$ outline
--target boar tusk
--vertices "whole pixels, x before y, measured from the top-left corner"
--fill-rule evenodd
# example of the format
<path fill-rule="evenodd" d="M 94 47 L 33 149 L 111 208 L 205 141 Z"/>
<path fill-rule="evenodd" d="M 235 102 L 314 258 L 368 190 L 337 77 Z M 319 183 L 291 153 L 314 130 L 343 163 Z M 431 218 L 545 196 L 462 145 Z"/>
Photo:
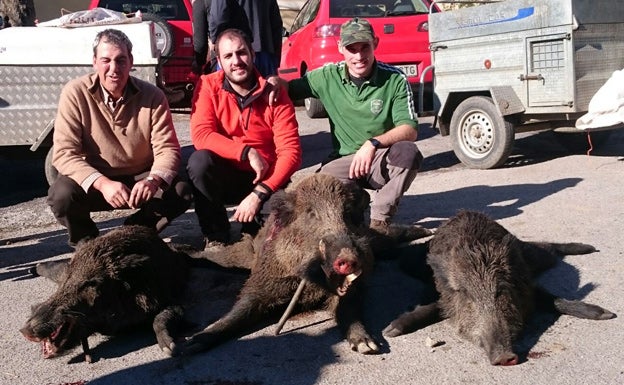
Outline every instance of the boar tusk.
<path fill-rule="evenodd" d="M 279 334 L 283 327 L 286 321 L 292 312 L 304 288 L 307 281 L 306 279 L 302 279 L 293 296 L 287 308 L 280 319 L 276 328 L 275 335 L 279 335 Z"/>

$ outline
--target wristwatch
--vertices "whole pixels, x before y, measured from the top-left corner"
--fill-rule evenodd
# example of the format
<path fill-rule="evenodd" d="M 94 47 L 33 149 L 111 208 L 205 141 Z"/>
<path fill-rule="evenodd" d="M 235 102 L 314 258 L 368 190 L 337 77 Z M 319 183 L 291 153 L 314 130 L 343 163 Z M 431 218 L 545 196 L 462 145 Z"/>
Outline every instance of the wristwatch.
<path fill-rule="evenodd" d="M 149 176 L 145 178 L 146 181 L 151 184 L 157 187 L 161 186 L 160 185 L 159 181 L 155 178 L 151 176 Z"/>
<path fill-rule="evenodd" d="M 381 146 L 381 142 L 378 140 L 374 138 L 370 138 L 369 141 L 373 146 L 376 149 L 380 147 Z"/>

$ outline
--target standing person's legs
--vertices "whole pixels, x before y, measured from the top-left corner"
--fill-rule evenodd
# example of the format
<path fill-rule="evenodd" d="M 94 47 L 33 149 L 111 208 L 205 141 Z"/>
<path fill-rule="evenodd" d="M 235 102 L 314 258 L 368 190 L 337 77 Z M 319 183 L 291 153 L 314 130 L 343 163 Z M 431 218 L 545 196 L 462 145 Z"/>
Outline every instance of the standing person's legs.
<path fill-rule="evenodd" d="M 187 165 L 187 171 L 192 185 L 196 212 L 201 230 L 208 241 L 228 242 L 230 237 L 230 225 L 225 205 L 239 203 L 242 198 L 250 193 L 253 187 L 254 174 L 250 172 L 245 172 L 235 169 L 231 163 L 221 158 L 209 150 L 199 150 L 190 155 Z"/>
<path fill-rule="evenodd" d="M 52 212 L 59 223 L 68 229 L 69 240 L 68 243 L 73 246 L 77 244 L 80 240 L 96 237 L 99 233 L 98 229 L 89 214 L 93 211 L 112 210 L 113 208 L 104 200 L 103 196 L 96 191 L 91 192 L 88 194 L 72 179 L 64 175 L 59 175 L 55 182 L 51 185 L 48 191 L 47 202 L 50 207 Z"/>

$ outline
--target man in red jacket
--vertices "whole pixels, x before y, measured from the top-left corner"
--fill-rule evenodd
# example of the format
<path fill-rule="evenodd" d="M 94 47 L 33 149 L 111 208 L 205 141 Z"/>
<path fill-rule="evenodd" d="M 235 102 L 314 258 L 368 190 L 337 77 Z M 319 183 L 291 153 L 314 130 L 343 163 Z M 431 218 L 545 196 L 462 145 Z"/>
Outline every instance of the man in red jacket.
<path fill-rule="evenodd" d="M 195 208 L 199 223 L 208 245 L 212 242 L 228 242 L 230 238 L 230 227 L 225 204 L 238 204 L 232 219 L 243 224 L 242 232 L 254 234 L 259 229 L 258 216 L 263 205 L 275 191 L 285 187 L 301 163 L 301 148 L 294 108 L 286 92 L 281 92 L 278 101 L 269 107 L 269 86 L 253 65 L 254 55 L 249 37 L 239 30 L 229 29 L 220 34 L 215 43 L 216 55 L 222 70 L 201 77 L 194 96 L 191 119 L 191 138 L 196 150 L 188 159 L 187 170 L 194 190 Z"/>

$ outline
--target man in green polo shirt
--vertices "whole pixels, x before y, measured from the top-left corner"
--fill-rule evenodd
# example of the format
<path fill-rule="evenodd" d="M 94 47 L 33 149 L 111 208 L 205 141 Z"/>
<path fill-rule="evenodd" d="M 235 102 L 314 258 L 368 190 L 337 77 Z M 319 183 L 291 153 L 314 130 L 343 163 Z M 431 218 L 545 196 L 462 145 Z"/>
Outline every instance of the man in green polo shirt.
<path fill-rule="evenodd" d="M 376 61 L 374 53 L 379 41 L 368 21 L 356 18 L 344 23 L 341 27 L 339 50 L 344 56 L 344 61 L 333 64 L 328 64 L 307 73 L 301 78 L 287 82 L 274 78 L 270 81 L 287 87 L 291 99 L 296 100 L 312 97 L 320 99 L 328 114 L 334 151 L 321 167 L 320 172 L 331 174 L 343 180 L 355 181 L 362 187 L 373 190 L 370 219 L 371 228 L 385 232 L 397 208 L 400 199 L 415 178 L 423 158 L 415 143 L 417 136 L 417 124 L 411 88 L 404 74 L 395 67 Z"/>

